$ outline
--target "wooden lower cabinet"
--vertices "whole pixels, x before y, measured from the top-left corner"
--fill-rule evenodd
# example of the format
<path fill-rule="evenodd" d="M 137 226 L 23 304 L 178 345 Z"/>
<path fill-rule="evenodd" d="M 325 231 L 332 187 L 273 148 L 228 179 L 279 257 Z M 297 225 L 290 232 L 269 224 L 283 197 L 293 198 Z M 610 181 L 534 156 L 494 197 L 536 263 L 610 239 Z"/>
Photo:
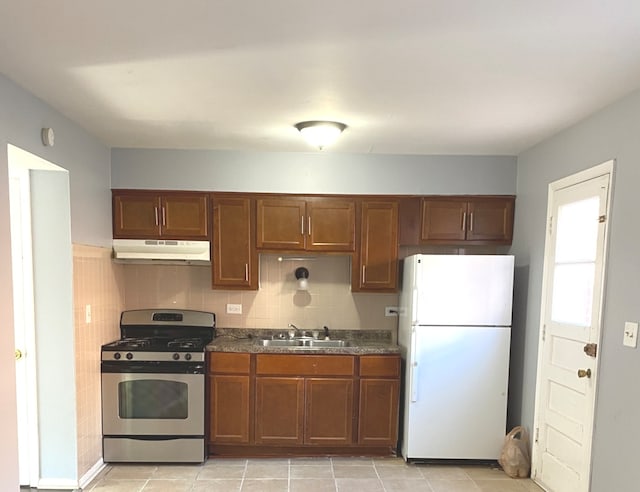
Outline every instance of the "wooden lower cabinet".
<path fill-rule="evenodd" d="M 359 443 L 365 445 L 384 445 L 395 446 L 397 442 L 398 430 L 398 407 L 400 382 L 396 380 L 384 379 L 360 379 L 360 399 L 359 404 L 360 408 L 359 419 Z"/>
<path fill-rule="evenodd" d="M 244 456 L 323 455 L 328 454 L 361 455 L 389 455 L 395 453 L 397 444 L 400 377 L 400 355 L 357 356 L 353 355 L 210 353 L 209 360 L 209 455 Z"/>
<path fill-rule="evenodd" d="M 292 377 L 257 377 L 256 381 L 255 432 L 255 444 L 298 445 L 303 444 L 304 379 Z"/>
<path fill-rule="evenodd" d="M 251 420 L 251 378 L 250 374 L 251 358 L 250 354 L 244 353 L 209 353 L 208 360 L 208 388 L 209 398 L 208 413 L 209 441 L 219 443 L 249 444 L 250 438 Z"/>
<path fill-rule="evenodd" d="M 358 442 L 363 445 L 388 446 L 396 447 L 398 438 L 399 414 L 399 402 L 401 363 L 399 355 L 372 355 L 360 357 L 360 382 L 359 397 Z"/>
<path fill-rule="evenodd" d="M 333 378 L 310 378 L 305 381 L 305 422 L 304 443 L 309 444 L 329 446 L 352 444 L 353 440 L 353 399 L 353 379 Z"/>
<path fill-rule="evenodd" d="M 212 375 L 210 379 L 210 420 L 210 440 L 221 443 L 249 443 L 250 389 L 250 376 L 230 375 Z"/>

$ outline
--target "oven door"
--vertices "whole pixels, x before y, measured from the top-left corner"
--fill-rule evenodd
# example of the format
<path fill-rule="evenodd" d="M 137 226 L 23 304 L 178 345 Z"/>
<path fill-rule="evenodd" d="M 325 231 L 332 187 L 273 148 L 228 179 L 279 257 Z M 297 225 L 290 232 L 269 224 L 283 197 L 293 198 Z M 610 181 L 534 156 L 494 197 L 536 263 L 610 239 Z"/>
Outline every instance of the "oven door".
<path fill-rule="evenodd" d="M 102 378 L 102 393 L 103 435 L 108 436 L 204 436 L 204 374 L 141 373 L 121 372 L 105 372 L 103 367 Z"/>

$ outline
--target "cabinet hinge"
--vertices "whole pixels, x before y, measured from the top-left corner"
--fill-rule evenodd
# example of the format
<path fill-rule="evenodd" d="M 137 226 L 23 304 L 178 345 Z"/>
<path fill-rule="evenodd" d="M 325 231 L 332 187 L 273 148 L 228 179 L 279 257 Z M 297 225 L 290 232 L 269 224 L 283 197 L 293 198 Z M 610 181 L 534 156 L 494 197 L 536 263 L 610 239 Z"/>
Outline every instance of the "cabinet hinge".
<path fill-rule="evenodd" d="M 553 220 L 553 216 L 550 216 L 549 219 L 549 228 L 548 232 L 550 236 L 552 234 Z"/>
<path fill-rule="evenodd" d="M 536 427 L 535 432 L 534 442 L 537 443 L 538 443 L 539 439 L 539 427 Z"/>
<path fill-rule="evenodd" d="M 606 215 L 600 215 L 598 221 L 599 223 L 603 223 L 606 222 Z"/>
<path fill-rule="evenodd" d="M 546 324 L 544 324 L 542 330 L 542 341 L 545 341 L 546 337 Z"/>

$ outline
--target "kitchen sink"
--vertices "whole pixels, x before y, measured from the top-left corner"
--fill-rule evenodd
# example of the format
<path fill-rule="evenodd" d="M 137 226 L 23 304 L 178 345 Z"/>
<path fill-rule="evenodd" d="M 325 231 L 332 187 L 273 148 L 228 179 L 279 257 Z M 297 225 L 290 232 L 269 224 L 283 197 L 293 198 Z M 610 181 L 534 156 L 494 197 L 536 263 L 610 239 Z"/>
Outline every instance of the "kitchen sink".
<path fill-rule="evenodd" d="M 267 347 L 271 346 L 272 347 L 294 347 L 303 345 L 303 341 L 294 339 L 263 339 L 258 341 L 260 344 Z"/>
<path fill-rule="evenodd" d="M 322 347 L 346 347 L 350 345 L 348 341 L 344 340 L 317 340 L 313 339 L 315 340 L 311 340 L 309 346 L 318 348 Z"/>
<path fill-rule="evenodd" d="M 347 347 L 351 344 L 345 340 L 326 340 L 303 338 L 295 338 L 293 339 L 262 339 L 258 341 L 259 344 L 266 347 L 287 347 L 310 348 L 326 348 Z"/>

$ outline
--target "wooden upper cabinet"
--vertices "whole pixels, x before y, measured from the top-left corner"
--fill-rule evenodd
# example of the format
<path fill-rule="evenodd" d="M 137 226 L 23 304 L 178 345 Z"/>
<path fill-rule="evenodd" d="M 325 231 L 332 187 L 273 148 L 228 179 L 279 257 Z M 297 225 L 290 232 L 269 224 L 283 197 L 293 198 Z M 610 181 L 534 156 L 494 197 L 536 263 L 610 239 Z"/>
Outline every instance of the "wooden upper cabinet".
<path fill-rule="evenodd" d="M 493 196 L 479 197 L 426 197 L 422 199 L 422 217 L 420 242 L 434 244 L 511 244 L 513 233 L 514 207 L 515 196 Z"/>
<path fill-rule="evenodd" d="M 306 249 L 316 251 L 355 251 L 355 204 L 353 200 L 344 200 L 329 198 L 317 198 L 307 202 L 307 238 Z"/>
<path fill-rule="evenodd" d="M 270 198 L 268 199 L 258 199 L 256 207 L 257 211 L 256 224 L 257 235 L 256 242 L 257 248 L 270 249 L 304 250 L 305 246 L 305 220 L 306 204 L 305 200 L 296 198 Z"/>
<path fill-rule="evenodd" d="M 422 202 L 422 215 L 421 242 L 440 241 L 456 241 L 465 240 L 466 236 L 466 225 L 467 201 L 463 199 L 452 198 L 450 199 L 435 199 L 425 198 Z"/>
<path fill-rule="evenodd" d="M 477 199 L 468 203 L 469 222 L 467 236 L 467 240 L 478 241 L 494 241 L 506 244 L 511 244 L 513 236 L 514 208 L 515 199 L 511 198 L 503 198 L 501 199 Z"/>
<path fill-rule="evenodd" d="M 256 245 L 258 249 L 302 251 L 340 251 L 353 252 L 355 245 L 355 205 L 353 200 L 330 198 L 308 198 L 282 197 L 280 198 L 262 198 L 257 200 L 256 228 L 257 232 Z"/>
<path fill-rule="evenodd" d="M 397 287 L 398 253 L 398 201 L 371 201 L 365 200 L 361 202 L 360 213 L 360 245 L 357 260 L 353 260 L 352 285 L 352 291 L 379 291 L 384 292 L 395 291 Z"/>
<path fill-rule="evenodd" d="M 140 239 L 145 238 L 200 239 L 208 239 L 209 232 L 207 203 L 209 198 L 206 193 L 172 192 L 165 193 L 133 190 L 123 191 L 113 190 L 113 238 L 129 238 Z"/>
<path fill-rule="evenodd" d="M 212 282 L 213 288 L 223 288 L 253 290 L 258 290 L 258 261 L 257 254 L 254 244 L 254 231 L 255 217 L 253 204 L 254 200 L 248 197 L 213 195 L 213 201 Z"/>

